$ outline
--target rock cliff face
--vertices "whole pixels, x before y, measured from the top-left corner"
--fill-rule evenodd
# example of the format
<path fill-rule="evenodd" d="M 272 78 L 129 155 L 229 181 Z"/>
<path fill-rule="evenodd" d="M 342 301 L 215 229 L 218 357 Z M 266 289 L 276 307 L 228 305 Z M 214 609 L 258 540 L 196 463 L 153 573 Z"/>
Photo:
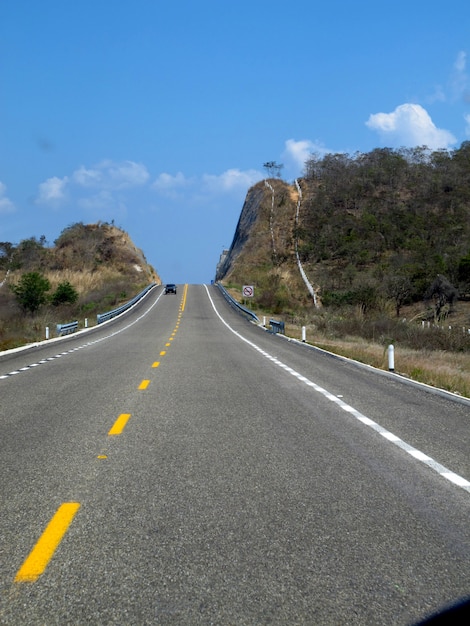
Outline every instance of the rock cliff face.
<path fill-rule="evenodd" d="M 216 280 L 222 282 L 227 286 L 253 285 L 255 292 L 254 300 L 259 304 L 270 308 L 275 311 L 295 301 L 303 305 L 311 302 L 311 297 L 303 281 L 298 265 L 295 246 L 295 238 L 296 212 L 299 195 L 296 187 L 277 179 L 270 179 L 258 183 L 248 190 L 232 242 L 229 250 L 224 251 L 216 270 Z"/>
<path fill-rule="evenodd" d="M 253 266 L 266 264 L 278 267 L 290 262 L 295 263 L 294 234 L 297 193 L 295 187 L 275 178 L 265 181 L 261 181 L 249 189 L 243 206 L 230 249 L 222 257 L 217 270 L 217 280 L 225 280 L 241 265 Z"/>
<path fill-rule="evenodd" d="M 216 271 L 216 280 L 220 281 L 226 277 L 234 266 L 236 260 L 242 251 L 250 236 L 253 227 L 261 213 L 261 206 L 266 196 L 266 188 L 264 182 L 257 184 L 249 189 L 236 227 L 232 243 L 228 251 L 224 251 Z"/>

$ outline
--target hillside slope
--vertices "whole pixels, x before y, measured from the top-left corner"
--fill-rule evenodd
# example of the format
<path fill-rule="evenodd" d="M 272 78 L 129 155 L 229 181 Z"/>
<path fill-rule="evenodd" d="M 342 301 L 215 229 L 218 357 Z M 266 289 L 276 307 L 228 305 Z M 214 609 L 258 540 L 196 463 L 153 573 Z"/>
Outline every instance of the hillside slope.
<path fill-rule="evenodd" d="M 91 324 L 95 314 L 108 310 L 132 298 L 152 282 L 161 283 L 159 276 L 153 267 L 147 263 L 144 253 L 136 247 L 127 233 L 113 225 L 106 223 L 89 224 L 77 223 L 63 230 L 53 246 L 46 246 L 44 239 L 29 238 L 16 245 L 6 242 L 0 243 L 0 351 L 38 339 L 45 326 L 66 322 L 76 319 L 90 318 Z M 38 273 L 48 281 L 50 286 L 47 296 L 52 295 L 59 285 L 68 282 L 79 296 L 75 303 L 56 306 L 46 302 L 33 316 L 22 312 L 10 287 L 18 284 L 24 275 L 33 272 Z"/>
<path fill-rule="evenodd" d="M 217 267 L 216 279 L 226 285 L 240 286 L 244 284 L 254 285 L 255 289 L 255 301 L 257 305 L 271 309 L 276 313 L 296 306 L 310 306 L 312 299 L 300 275 L 295 252 L 296 220 L 296 210 L 298 199 L 298 193 L 296 187 L 275 178 L 258 183 L 249 189 L 240 216 L 230 248 Z"/>
<path fill-rule="evenodd" d="M 144 253 L 136 247 L 127 233 L 113 225 L 106 223 L 88 224 L 78 223 L 64 229 L 52 247 L 47 246 L 44 240 L 33 237 L 22 241 L 17 246 L 4 242 L 0 243 L 0 271 L 3 275 L 3 281 L 8 271 L 10 283 L 26 272 L 37 271 L 47 274 L 64 272 L 81 274 L 92 273 L 98 276 L 104 272 L 130 277 L 136 276 L 140 280 L 159 281 L 157 273 L 147 262 Z"/>
<path fill-rule="evenodd" d="M 424 319 L 442 319 L 456 312 L 456 304 L 470 300 L 470 141 L 451 154 L 439 152 L 423 155 L 423 148 L 404 152 L 383 149 L 364 155 L 327 155 L 321 160 L 313 156 L 306 166 L 307 175 L 292 185 L 272 179 L 258 183 L 248 191 L 231 246 L 219 263 L 216 279 L 238 288 L 245 283 L 256 287 L 252 305 L 281 312 L 304 307 L 360 307 L 362 311 L 386 311 L 398 317 L 406 307 L 420 305 Z"/>

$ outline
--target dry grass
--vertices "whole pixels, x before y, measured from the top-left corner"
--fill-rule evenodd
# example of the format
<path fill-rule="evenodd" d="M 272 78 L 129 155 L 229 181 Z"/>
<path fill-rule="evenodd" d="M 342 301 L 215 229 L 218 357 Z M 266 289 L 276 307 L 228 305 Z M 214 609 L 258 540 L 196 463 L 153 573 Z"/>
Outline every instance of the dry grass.
<path fill-rule="evenodd" d="M 16 304 L 14 296 L 5 285 L 0 292 L 0 351 L 6 350 L 45 339 L 45 328 L 49 328 L 51 338 L 56 335 L 56 324 L 78 320 L 80 329 L 84 327 L 86 319 L 89 327 L 96 324 L 96 314 L 110 310 L 124 303 L 147 286 L 146 276 L 138 275 L 126 276 L 111 267 L 102 266 L 97 272 L 69 270 L 47 270 L 42 273 L 51 283 L 50 294 L 56 289 L 59 283 L 67 281 L 75 288 L 80 296 L 76 304 L 66 304 L 56 307 L 46 305 L 33 315 L 22 313 Z M 21 275 L 18 271 L 9 275 L 9 284 L 13 284 L 19 280 Z"/>
<path fill-rule="evenodd" d="M 62 270 L 48 271 L 44 273 L 45 277 L 50 281 L 52 292 L 56 289 L 59 283 L 67 281 L 72 285 L 80 295 L 95 291 L 101 289 L 106 284 L 112 282 L 122 276 L 119 272 L 111 268 L 104 267 L 98 272 L 84 272 L 66 269 Z"/>
<path fill-rule="evenodd" d="M 441 329 L 423 330 L 418 322 L 401 320 L 398 324 L 393 318 L 384 319 L 381 324 L 367 324 L 362 313 L 358 311 L 351 311 L 339 324 L 333 315 L 310 312 L 306 309 L 297 315 L 277 315 L 276 318 L 285 320 L 286 335 L 299 340 L 302 340 L 302 326 L 306 327 L 306 337 L 307 343 L 337 354 L 388 371 L 388 345 L 392 343 L 394 347 L 394 360 L 395 372 L 414 380 L 470 398 L 470 361 L 469 338 L 467 330 L 470 325 L 470 302 L 459 302 L 456 313 L 452 316 L 451 324 L 447 324 Z M 416 306 L 403 310 L 408 320 L 419 318 L 423 307 Z M 235 300 L 241 300 L 239 287 L 226 288 Z M 267 311 L 258 311 L 258 315 L 273 315 Z M 451 335 L 446 329 L 450 325 L 454 328 Z"/>
<path fill-rule="evenodd" d="M 56 270 L 46 270 L 41 274 L 50 281 L 51 287 L 51 292 L 55 290 L 60 283 L 67 281 L 72 285 L 80 295 L 95 291 L 101 289 L 105 284 L 110 283 L 120 278 L 122 274 L 113 268 L 103 266 L 98 272 L 71 270 L 72 269 Z M 9 285 L 14 284 L 18 282 L 23 274 L 19 271 L 15 271 L 10 274 L 9 279 Z"/>
<path fill-rule="evenodd" d="M 408 377 L 414 380 L 470 398 L 470 354 L 466 352 L 453 352 L 437 350 L 415 350 L 394 345 L 394 360 L 395 372 Z M 361 337 L 346 337 L 339 339 L 333 339 L 319 334 L 317 330 L 312 327 L 306 327 L 306 339 L 308 343 L 329 351 L 381 369 L 388 370 L 388 349 L 379 343 L 367 342 Z M 286 334 L 297 339 L 301 339 L 301 329 L 297 326 L 286 324 Z"/>
<path fill-rule="evenodd" d="M 147 264 L 144 254 L 133 244 L 128 234 L 113 225 L 101 223 L 85 225 L 79 222 L 65 229 L 51 249 L 37 244 L 20 247 L 15 251 L 15 267 L 20 268 L 9 272 L 5 284 L 0 287 L 0 351 L 43 339 L 48 326 L 54 334 L 57 324 L 77 320 L 81 328 L 86 318 L 88 325 L 92 325 L 97 313 L 108 311 L 122 304 L 138 293 L 152 281 L 159 283 L 160 279 L 153 268 Z M 54 306 L 48 301 L 33 316 L 21 310 L 9 286 L 17 284 L 25 273 L 37 271 L 51 283 L 47 295 L 51 297 L 61 283 L 69 282 L 78 294 L 76 303 Z M 4 269 L 0 274 L 0 283 L 5 279 L 7 274 Z"/>

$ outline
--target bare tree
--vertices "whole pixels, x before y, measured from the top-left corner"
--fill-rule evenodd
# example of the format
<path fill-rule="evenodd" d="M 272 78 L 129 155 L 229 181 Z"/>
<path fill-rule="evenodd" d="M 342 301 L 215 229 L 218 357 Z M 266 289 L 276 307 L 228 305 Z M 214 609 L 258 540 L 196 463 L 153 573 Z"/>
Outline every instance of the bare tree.
<path fill-rule="evenodd" d="M 448 313 L 451 312 L 455 301 L 458 297 L 458 291 L 443 275 L 439 274 L 425 293 L 425 300 L 428 301 L 433 300 L 435 312 L 434 315 L 437 322 Z"/>
<path fill-rule="evenodd" d="M 274 161 L 268 161 L 263 164 L 263 166 L 271 178 L 274 177 L 280 178 L 281 176 L 281 170 L 282 170 L 284 166 L 283 164 L 279 164 Z"/>
<path fill-rule="evenodd" d="M 388 296 L 394 300 L 395 306 L 396 317 L 400 317 L 400 312 L 402 307 L 410 296 L 412 291 L 412 287 L 411 280 L 406 275 L 392 274 L 385 279 L 385 289 Z"/>

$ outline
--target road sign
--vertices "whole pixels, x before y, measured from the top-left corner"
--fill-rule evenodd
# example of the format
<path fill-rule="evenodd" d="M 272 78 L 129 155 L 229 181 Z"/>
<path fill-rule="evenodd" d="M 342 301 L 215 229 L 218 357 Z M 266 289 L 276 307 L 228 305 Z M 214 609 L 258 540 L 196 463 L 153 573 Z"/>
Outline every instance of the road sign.
<path fill-rule="evenodd" d="M 254 286 L 244 285 L 242 289 L 243 297 L 253 297 L 254 293 Z"/>

